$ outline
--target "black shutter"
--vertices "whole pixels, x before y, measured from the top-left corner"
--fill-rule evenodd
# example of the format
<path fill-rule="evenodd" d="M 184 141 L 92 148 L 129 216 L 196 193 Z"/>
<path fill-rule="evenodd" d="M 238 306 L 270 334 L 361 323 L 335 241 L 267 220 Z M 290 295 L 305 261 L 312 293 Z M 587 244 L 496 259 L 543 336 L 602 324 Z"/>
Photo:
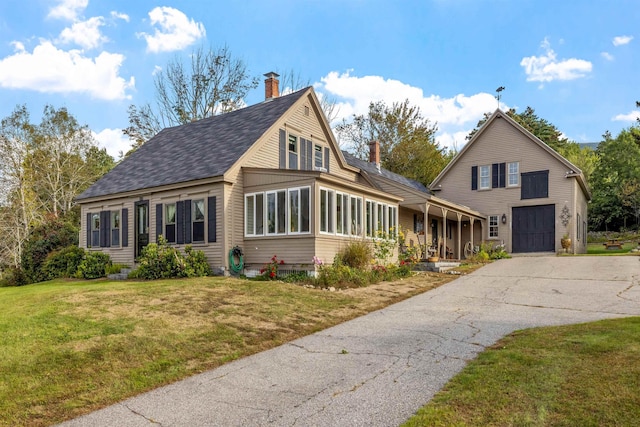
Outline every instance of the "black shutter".
<path fill-rule="evenodd" d="M 279 168 L 281 169 L 285 169 L 286 167 L 286 156 L 287 152 L 286 141 L 286 133 L 284 130 L 280 130 L 279 133 Z"/>
<path fill-rule="evenodd" d="M 208 215 L 207 221 L 208 237 L 208 242 L 216 242 L 216 197 L 214 196 L 212 197 L 208 197 L 207 215 Z"/>
<path fill-rule="evenodd" d="M 311 141 L 307 141 L 307 170 L 313 170 L 313 165 L 314 159 L 313 157 L 314 153 L 313 148 L 313 144 Z"/>
<path fill-rule="evenodd" d="M 86 247 L 89 248 L 91 247 L 91 234 L 92 236 L 91 227 L 91 218 L 92 214 L 87 212 L 86 217 L 86 238 L 87 236 L 86 243 Z"/>
<path fill-rule="evenodd" d="M 184 244 L 184 202 L 179 200 L 176 204 L 176 226 L 177 230 L 176 235 L 176 244 Z"/>
<path fill-rule="evenodd" d="M 306 170 L 307 168 L 307 149 L 306 151 L 307 144 L 307 140 L 303 138 L 300 138 L 300 170 Z"/>
<path fill-rule="evenodd" d="M 184 243 L 192 243 L 192 229 L 191 200 L 185 200 L 184 203 Z"/>
<path fill-rule="evenodd" d="M 163 203 L 156 204 L 156 242 L 158 242 L 159 236 L 164 234 L 163 231 L 163 205 Z"/>
<path fill-rule="evenodd" d="M 506 163 L 500 163 L 499 166 L 499 187 L 501 188 L 505 188 L 506 186 L 506 175 L 505 177 L 506 171 Z"/>
<path fill-rule="evenodd" d="M 100 247 L 110 247 L 110 211 L 100 211 Z"/>
<path fill-rule="evenodd" d="M 499 186 L 499 166 L 496 162 L 496 164 L 492 164 L 492 188 L 498 188 Z"/>
<path fill-rule="evenodd" d="M 473 190 L 477 190 L 478 184 L 478 167 L 476 166 L 472 166 L 471 171 L 471 189 Z"/>
<path fill-rule="evenodd" d="M 327 173 L 331 172 L 330 171 L 330 166 L 329 168 L 330 162 L 330 149 L 327 147 L 325 147 L 324 150 L 324 168 L 325 168 Z"/>
<path fill-rule="evenodd" d="M 128 247 L 128 210 L 129 209 L 126 208 L 122 209 L 121 217 L 122 239 L 122 246 L 124 247 Z"/>

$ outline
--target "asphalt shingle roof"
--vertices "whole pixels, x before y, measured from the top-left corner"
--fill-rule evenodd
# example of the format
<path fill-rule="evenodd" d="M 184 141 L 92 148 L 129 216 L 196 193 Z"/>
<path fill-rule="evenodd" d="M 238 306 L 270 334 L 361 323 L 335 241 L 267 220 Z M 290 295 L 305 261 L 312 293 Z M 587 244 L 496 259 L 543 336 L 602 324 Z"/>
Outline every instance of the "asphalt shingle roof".
<path fill-rule="evenodd" d="M 382 168 L 378 169 L 376 165 L 370 162 L 364 161 L 345 151 L 342 151 L 344 157 L 348 164 L 365 171 L 374 179 L 378 176 L 394 181 L 400 184 L 411 188 L 415 190 L 429 194 L 432 194 L 424 185 L 419 182 Z"/>
<path fill-rule="evenodd" d="M 78 200 L 190 181 L 223 175 L 309 88 L 305 88 L 299 91 L 228 113 L 207 118 L 188 124 L 164 129 L 125 159 L 84 192 L 77 197 Z"/>

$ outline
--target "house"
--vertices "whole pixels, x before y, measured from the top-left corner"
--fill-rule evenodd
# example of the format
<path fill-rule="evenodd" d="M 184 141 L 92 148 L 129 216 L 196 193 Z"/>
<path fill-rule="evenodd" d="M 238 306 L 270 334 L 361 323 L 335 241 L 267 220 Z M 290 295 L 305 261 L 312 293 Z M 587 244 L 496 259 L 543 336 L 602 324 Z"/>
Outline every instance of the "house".
<path fill-rule="evenodd" d="M 483 238 L 486 217 L 478 211 L 436 196 L 421 184 L 380 168 L 378 143 L 371 144 L 370 162 L 362 161 L 340 150 L 313 89 L 309 87 L 284 96 L 279 96 L 277 73 L 267 73 L 265 83 L 265 101 L 239 110 L 163 130 L 125 159 L 76 199 L 81 208 L 80 245 L 87 250 L 108 252 L 114 262 L 133 265 L 143 248 L 163 235 L 171 245 L 180 248 L 190 245 L 204 252 L 214 271 L 226 274 L 231 269 L 239 270 L 231 251 L 238 246 L 244 253 L 244 273 L 252 276 L 275 255 L 285 262 L 284 270 L 314 271 L 313 256 L 330 263 L 338 250 L 353 239 L 373 239 L 380 233 L 396 233 L 398 225 L 406 231 L 407 243 L 444 256 L 459 258 L 467 241 L 478 243 Z"/>
<path fill-rule="evenodd" d="M 529 132 L 502 111 L 497 110 L 441 173 L 435 179 L 429 187 L 440 197 L 458 203 L 463 203 L 487 215 L 487 225 L 483 240 L 505 245 L 507 252 L 519 253 L 530 252 L 562 251 L 561 238 L 566 234 L 572 239 L 571 253 L 586 253 L 587 217 L 587 205 L 591 197 L 583 174 L 578 168 Z"/>

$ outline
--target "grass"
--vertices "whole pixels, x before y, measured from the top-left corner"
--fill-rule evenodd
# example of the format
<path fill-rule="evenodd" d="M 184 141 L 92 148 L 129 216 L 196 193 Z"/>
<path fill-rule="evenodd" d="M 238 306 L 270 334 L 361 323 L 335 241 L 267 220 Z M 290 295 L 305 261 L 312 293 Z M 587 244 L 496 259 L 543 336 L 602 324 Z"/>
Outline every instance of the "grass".
<path fill-rule="evenodd" d="M 431 273 L 413 277 L 400 282 L 341 292 L 330 292 L 279 282 L 262 282 L 216 277 L 145 282 L 75 281 L 60 280 L 16 288 L 0 288 L 0 426 L 37 426 L 48 425 L 72 418 L 126 398 L 317 331 L 427 290 L 454 279 L 449 275 Z"/>
<path fill-rule="evenodd" d="M 568 326 L 541 328 L 515 332 L 478 356 L 421 410 L 403 426 L 635 426 L 640 425 L 639 411 L 640 405 L 640 317 L 635 317 Z"/>
<path fill-rule="evenodd" d="M 622 244 L 622 249 L 608 249 L 601 243 L 587 243 L 587 255 L 619 255 L 629 253 L 634 248 L 638 247 L 638 244 L 634 242 L 627 242 Z"/>

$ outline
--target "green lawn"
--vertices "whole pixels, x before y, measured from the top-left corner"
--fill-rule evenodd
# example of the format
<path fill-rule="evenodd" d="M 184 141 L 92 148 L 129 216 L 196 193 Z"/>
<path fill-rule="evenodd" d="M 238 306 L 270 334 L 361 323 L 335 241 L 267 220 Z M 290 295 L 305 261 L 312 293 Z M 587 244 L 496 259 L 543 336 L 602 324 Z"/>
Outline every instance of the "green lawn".
<path fill-rule="evenodd" d="M 427 426 L 640 426 L 640 318 L 636 317 L 569 326 L 541 328 L 515 332 L 481 354 L 473 361 L 407 423 L 403 427 Z"/>
<path fill-rule="evenodd" d="M 588 243 L 587 248 L 587 254 L 600 255 L 617 255 L 629 253 L 630 251 L 638 246 L 637 242 L 632 243 L 628 242 L 623 244 L 622 249 L 608 249 L 601 243 Z"/>

